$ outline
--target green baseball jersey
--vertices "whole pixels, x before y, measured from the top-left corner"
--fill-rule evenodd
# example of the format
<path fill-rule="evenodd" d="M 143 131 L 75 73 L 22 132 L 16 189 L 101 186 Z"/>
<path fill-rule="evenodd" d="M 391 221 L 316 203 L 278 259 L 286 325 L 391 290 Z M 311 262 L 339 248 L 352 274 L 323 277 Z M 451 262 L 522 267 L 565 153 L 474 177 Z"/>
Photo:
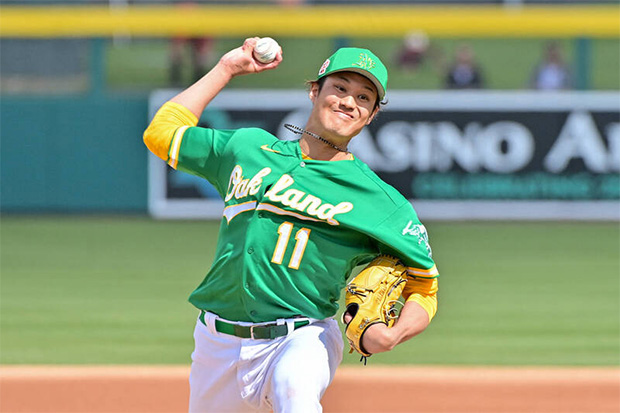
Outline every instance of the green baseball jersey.
<path fill-rule="evenodd" d="M 190 302 L 198 308 L 210 311 L 230 320 L 258 322 L 301 316 L 323 319 L 334 315 L 338 307 L 337 302 L 351 272 L 357 265 L 366 263 L 379 254 L 389 254 L 400 258 L 408 267 L 409 276 L 433 278 L 439 275 L 433 261 L 426 231 L 408 200 L 392 187 L 382 181 L 361 160 L 335 161 L 321 161 L 304 159 L 298 141 L 282 141 L 262 129 L 215 130 L 198 127 L 186 127 L 176 133 L 171 145 L 168 164 L 180 170 L 205 178 L 215 186 L 225 202 L 215 258 L 211 268 L 203 281 L 190 296 Z"/>

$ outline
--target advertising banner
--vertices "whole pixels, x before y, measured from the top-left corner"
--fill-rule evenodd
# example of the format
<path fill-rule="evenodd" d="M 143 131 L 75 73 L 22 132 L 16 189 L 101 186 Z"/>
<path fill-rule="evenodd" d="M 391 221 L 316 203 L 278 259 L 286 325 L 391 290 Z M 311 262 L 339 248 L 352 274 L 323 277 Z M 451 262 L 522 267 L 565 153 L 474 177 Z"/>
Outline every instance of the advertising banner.
<path fill-rule="evenodd" d="M 620 216 L 620 99 L 615 92 L 423 92 L 395 91 L 388 96 L 389 102 L 374 121 L 348 146 L 353 154 L 368 164 L 382 179 L 396 188 L 413 202 L 419 214 L 429 219 L 582 219 L 617 220 Z M 309 99 L 304 91 L 233 91 L 221 93 L 200 118 L 200 126 L 224 129 L 260 127 L 287 141 L 300 138 L 283 127 L 288 123 L 303 127 L 311 110 Z M 220 218 L 223 205 L 214 189 L 204 180 L 171 169 L 155 158 L 150 165 L 150 211 L 158 217 Z M 154 92 L 149 103 L 151 116 L 176 91 Z"/>

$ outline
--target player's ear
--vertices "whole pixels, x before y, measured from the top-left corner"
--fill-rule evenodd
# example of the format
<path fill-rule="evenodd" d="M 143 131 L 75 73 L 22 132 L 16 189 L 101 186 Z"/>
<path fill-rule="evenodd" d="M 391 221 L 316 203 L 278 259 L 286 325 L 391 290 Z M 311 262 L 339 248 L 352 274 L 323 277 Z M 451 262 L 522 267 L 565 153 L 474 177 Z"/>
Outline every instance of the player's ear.
<path fill-rule="evenodd" d="M 312 103 L 314 104 L 317 97 L 319 93 L 319 86 L 317 82 L 313 82 L 310 84 L 309 93 L 309 97 Z"/>
<path fill-rule="evenodd" d="M 374 119 L 378 113 L 380 109 L 380 107 L 378 106 L 376 106 L 370 116 L 366 123 L 366 125 L 369 125 Z"/>

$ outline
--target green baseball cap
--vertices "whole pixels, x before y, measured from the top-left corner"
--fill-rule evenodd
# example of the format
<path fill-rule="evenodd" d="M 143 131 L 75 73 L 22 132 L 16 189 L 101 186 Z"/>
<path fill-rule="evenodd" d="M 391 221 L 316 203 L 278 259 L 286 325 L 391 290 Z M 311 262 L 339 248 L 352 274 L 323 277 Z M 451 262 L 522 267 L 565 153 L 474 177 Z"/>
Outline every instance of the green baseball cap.
<path fill-rule="evenodd" d="M 317 80 L 337 72 L 348 71 L 356 72 L 372 81 L 377 89 L 380 101 L 384 99 L 386 94 L 388 77 L 387 69 L 378 57 L 368 49 L 347 47 L 339 49 L 323 63 L 318 73 Z"/>

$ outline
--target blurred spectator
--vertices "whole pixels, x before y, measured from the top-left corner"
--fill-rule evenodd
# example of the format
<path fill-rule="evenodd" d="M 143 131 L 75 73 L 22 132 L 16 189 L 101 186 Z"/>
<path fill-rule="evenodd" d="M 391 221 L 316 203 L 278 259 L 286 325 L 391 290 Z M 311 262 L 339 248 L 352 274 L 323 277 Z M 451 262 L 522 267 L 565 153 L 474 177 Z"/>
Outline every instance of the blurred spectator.
<path fill-rule="evenodd" d="M 210 37 L 176 37 L 171 40 L 170 54 L 169 83 L 173 86 L 184 86 L 188 83 L 192 83 L 201 78 L 211 68 L 212 64 L 215 39 Z M 191 73 L 192 77 L 189 82 L 183 79 L 183 70 L 186 52 L 186 48 L 189 48 L 191 63 Z M 293 7 L 304 4 L 308 0 L 271 0 L 275 3 L 284 7 Z M 200 2 L 196 0 L 180 0 L 176 3 L 181 7 L 189 8 L 194 7 Z"/>
<path fill-rule="evenodd" d="M 569 70 L 563 59 L 559 44 L 555 42 L 549 42 L 545 47 L 541 62 L 535 68 L 532 74 L 530 82 L 532 88 L 540 90 L 556 90 L 569 89 L 571 86 L 571 82 Z"/>
<path fill-rule="evenodd" d="M 475 60 L 474 52 L 469 45 L 463 44 L 458 47 L 455 56 L 455 62 L 448 68 L 445 80 L 445 86 L 449 89 L 478 89 L 484 87 L 484 82 L 481 69 L 478 65 Z"/>
<path fill-rule="evenodd" d="M 215 41 L 209 37 L 175 37 L 171 39 L 170 50 L 170 54 L 169 81 L 172 86 L 183 86 L 189 82 L 183 79 L 183 70 L 186 53 L 186 49 L 189 49 L 191 64 L 191 79 L 190 84 L 202 77 L 207 72 Z M 182 8 L 190 9 L 197 6 L 197 1 L 187 0 L 182 0 L 176 3 Z"/>
<path fill-rule="evenodd" d="M 190 83 L 195 81 L 207 73 L 210 58 L 214 43 L 214 39 L 209 37 L 194 37 L 188 38 L 180 37 L 176 37 L 171 40 L 170 55 L 170 69 L 169 76 L 170 84 L 174 86 L 181 86 L 189 83 L 183 80 L 183 70 L 186 47 L 189 47 L 191 62 L 192 78 Z"/>
<path fill-rule="evenodd" d="M 421 65 L 428 56 L 430 40 L 424 31 L 412 31 L 403 38 L 403 42 L 398 54 L 397 62 L 401 69 L 415 70 Z"/>

